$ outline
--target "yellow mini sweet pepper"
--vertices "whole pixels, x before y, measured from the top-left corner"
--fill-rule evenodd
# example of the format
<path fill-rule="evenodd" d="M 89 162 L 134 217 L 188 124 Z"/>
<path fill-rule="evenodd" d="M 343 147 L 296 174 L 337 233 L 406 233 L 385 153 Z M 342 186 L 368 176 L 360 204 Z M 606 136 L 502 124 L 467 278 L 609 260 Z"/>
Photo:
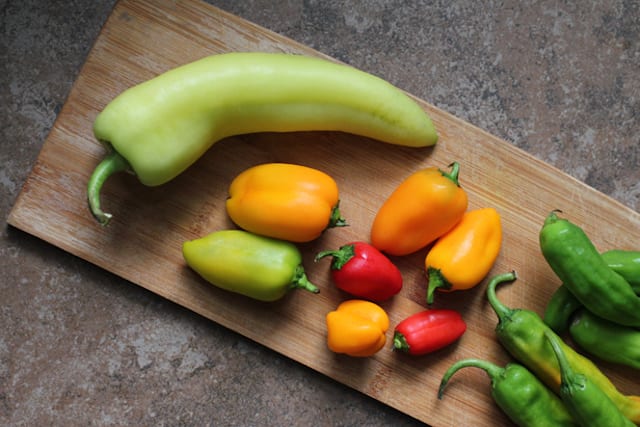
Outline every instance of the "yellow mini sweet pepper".
<path fill-rule="evenodd" d="M 326 319 L 328 332 L 327 339 L 328 346 L 331 351 L 357 357 L 366 357 L 371 356 L 378 352 L 386 343 L 386 332 L 389 327 L 389 319 L 387 313 L 378 305 L 369 301 L 354 299 L 341 303 L 336 310 L 327 314 Z"/>
<path fill-rule="evenodd" d="M 226 203 L 227 212 L 232 221 L 241 228 L 254 233 L 293 242 L 307 242 L 318 238 L 326 228 L 346 225 L 345 220 L 340 216 L 338 186 L 334 179 L 325 173 L 315 169 L 301 165 L 281 163 L 268 163 L 252 167 L 239 174 L 232 182 L 229 189 L 229 197 Z"/>
<path fill-rule="evenodd" d="M 470 289 L 480 283 L 492 268 L 499 254 L 502 241 L 502 231 L 500 215 L 494 208 L 481 208 L 466 212 L 458 223 L 448 232 L 438 239 L 425 258 L 425 266 L 428 277 L 427 304 L 432 304 L 435 290 L 446 291 L 453 291 Z"/>

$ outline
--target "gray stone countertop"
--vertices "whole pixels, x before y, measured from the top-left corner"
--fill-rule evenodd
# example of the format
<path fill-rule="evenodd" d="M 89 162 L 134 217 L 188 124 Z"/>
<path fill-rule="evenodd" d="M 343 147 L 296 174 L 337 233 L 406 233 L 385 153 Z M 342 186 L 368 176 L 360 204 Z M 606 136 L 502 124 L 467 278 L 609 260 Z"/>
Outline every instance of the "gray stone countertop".
<path fill-rule="evenodd" d="M 113 6 L 114 0 L 5 0 L 0 2 L 2 38 L 0 177 L 0 216 L 4 222 L 0 232 L 0 425 L 268 426 L 285 425 L 353 426 L 408 426 L 420 423 L 330 379 L 35 238 L 7 226 L 5 220 L 90 49 Z M 362 69 L 373 72 L 425 100 L 516 145 L 638 211 L 640 205 L 640 7 L 638 1 L 445 1 L 365 0 L 361 1 L 221 0 L 210 3 Z"/>

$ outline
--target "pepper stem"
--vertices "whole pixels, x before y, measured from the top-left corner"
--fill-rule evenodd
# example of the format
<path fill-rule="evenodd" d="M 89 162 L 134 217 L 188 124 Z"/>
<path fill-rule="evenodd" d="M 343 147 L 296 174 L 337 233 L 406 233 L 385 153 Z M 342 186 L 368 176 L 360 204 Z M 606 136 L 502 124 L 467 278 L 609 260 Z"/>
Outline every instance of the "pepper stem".
<path fill-rule="evenodd" d="M 510 271 L 512 272 L 501 274 L 496 276 L 491 279 L 488 285 L 487 292 L 487 296 L 490 304 L 494 310 L 500 322 L 501 322 L 511 316 L 513 310 L 509 308 L 500 302 L 497 297 L 495 289 L 497 285 L 504 282 L 516 280 L 517 276 L 515 271 Z"/>
<path fill-rule="evenodd" d="M 120 154 L 115 151 L 111 151 L 98 165 L 93 172 L 87 186 L 87 196 L 89 205 L 91 212 L 98 222 L 103 226 L 108 223 L 112 215 L 101 210 L 100 192 L 103 185 L 110 176 L 116 173 L 126 171 L 130 169 L 128 162 Z"/>
<path fill-rule="evenodd" d="M 450 289 L 451 285 L 446 279 L 442 273 L 441 270 L 433 267 L 427 267 L 428 282 L 427 297 L 426 296 L 427 304 L 433 304 L 435 290 L 439 288 Z"/>
<path fill-rule="evenodd" d="M 339 270 L 355 256 L 355 246 L 356 245 L 352 244 L 341 246 L 338 250 L 328 250 L 319 252 L 315 257 L 315 261 L 318 261 L 322 258 L 328 256 L 332 256 L 333 260 L 331 265 L 331 269 L 335 270 Z"/>
<path fill-rule="evenodd" d="M 460 186 L 458 177 L 459 175 L 459 171 L 460 167 L 458 162 L 453 162 L 448 166 L 452 168 L 450 172 L 446 172 L 440 169 L 439 170 L 442 175 L 447 178 L 454 182 L 458 187 Z"/>
<path fill-rule="evenodd" d="M 409 351 L 410 347 L 404 335 L 397 331 L 394 333 L 393 340 L 393 349 L 401 351 L 405 353 Z"/>
<path fill-rule="evenodd" d="M 290 287 L 293 289 L 298 288 L 304 289 L 313 293 L 319 293 L 320 291 L 318 287 L 308 280 L 303 266 L 299 264 L 296 268 L 293 279 L 292 279 Z"/>
<path fill-rule="evenodd" d="M 345 219 L 341 216 L 341 213 L 339 207 L 339 200 L 338 203 L 333 207 L 330 218 L 327 228 L 343 227 L 348 226 L 348 224 Z"/>
<path fill-rule="evenodd" d="M 451 377 L 459 370 L 466 367 L 474 367 L 479 368 L 485 371 L 489 377 L 492 383 L 504 372 L 505 369 L 491 362 L 479 359 L 470 358 L 457 361 L 445 372 L 441 381 L 438 392 L 438 399 L 442 399 L 444 391 Z"/>
<path fill-rule="evenodd" d="M 557 213 L 562 213 L 562 211 L 558 209 L 555 209 L 549 213 L 547 217 L 546 217 L 543 225 L 549 225 L 554 223 L 558 221 L 559 219 Z"/>
<path fill-rule="evenodd" d="M 559 366 L 561 385 L 562 387 L 562 383 L 566 384 L 580 379 L 580 377 L 575 374 L 566 356 L 564 351 L 561 346 L 561 339 L 557 336 L 549 331 L 545 331 L 544 333 L 547 340 L 552 348 Z"/>

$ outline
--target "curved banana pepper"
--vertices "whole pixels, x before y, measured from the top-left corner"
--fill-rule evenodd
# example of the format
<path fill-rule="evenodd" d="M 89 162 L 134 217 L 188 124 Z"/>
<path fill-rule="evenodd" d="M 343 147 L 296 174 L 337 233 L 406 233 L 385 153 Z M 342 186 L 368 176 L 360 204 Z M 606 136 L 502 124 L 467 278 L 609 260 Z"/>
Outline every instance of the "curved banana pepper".
<path fill-rule="evenodd" d="M 370 301 L 354 299 L 341 303 L 336 310 L 327 314 L 326 319 L 328 333 L 327 342 L 329 349 L 337 353 L 341 353 L 356 357 L 366 357 L 374 355 L 386 344 L 386 332 L 389 327 L 389 319 L 387 313 L 378 305 Z"/>
<path fill-rule="evenodd" d="M 417 147 L 431 146 L 437 142 L 437 135 L 429 116 L 415 101 L 402 91 L 382 79 L 352 67 L 317 58 L 281 53 L 238 52 L 210 56 L 174 69 L 125 91 L 110 102 L 96 118 L 93 129 L 96 138 L 106 145 L 110 153 L 97 167 L 88 184 L 88 197 L 91 211 L 100 223 L 106 224 L 111 217 L 100 208 L 100 188 L 111 174 L 127 170 L 134 172 L 142 183 L 149 186 L 160 185 L 172 179 L 190 166 L 217 141 L 228 136 L 258 132 L 321 131 L 341 131 L 368 137 L 392 144 Z"/>
<path fill-rule="evenodd" d="M 435 290 L 448 291 L 467 290 L 477 285 L 489 272 L 493 266 L 499 254 L 502 241 L 502 230 L 499 212 L 492 208 L 482 208 L 466 212 L 458 224 L 451 230 L 437 240 L 426 256 L 425 265 L 428 277 L 427 303 L 432 304 Z"/>
<path fill-rule="evenodd" d="M 239 174 L 232 182 L 229 188 L 229 197 L 226 202 L 227 213 L 234 223 L 245 230 L 262 235 L 294 242 L 308 242 L 317 238 L 328 228 L 347 225 L 345 221 L 340 215 L 338 186 L 332 177 L 318 170 L 300 165 L 280 163 L 268 163 L 252 167 Z"/>

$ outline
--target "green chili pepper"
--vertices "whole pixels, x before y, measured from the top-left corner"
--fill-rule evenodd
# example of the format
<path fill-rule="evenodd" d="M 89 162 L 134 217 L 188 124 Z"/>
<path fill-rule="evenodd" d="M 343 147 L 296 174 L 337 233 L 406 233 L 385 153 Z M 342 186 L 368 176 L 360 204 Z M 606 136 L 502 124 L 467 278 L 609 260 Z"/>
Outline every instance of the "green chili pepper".
<path fill-rule="evenodd" d="M 533 311 L 524 309 L 512 309 L 507 307 L 498 300 L 496 293 L 497 284 L 516 280 L 515 272 L 494 276 L 488 284 L 487 297 L 499 320 L 495 330 L 498 340 L 511 355 L 535 374 L 538 378 L 555 392 L 559 392 L 560 380 L 559 365 L 551 347 L 546 338 L 544 333 L 554 333 L 543 321 L 541 317 Z M 640 396 L 628 396 L 621 393 L 604 373 L 591 361 L 568 346 L 564 347 L 565 353 L 571 364 L 584 373 L 606 393 L 626 416 L 636 423 L 640 423 Z"/>
<path fill-rule="evenodd" d="M 217 287 L 263 301 L 274 301 L 283 297 L 292 288 L 302 288 L 318 294 L 319 289 L 308 280 L 303 267 L 301 254 L 295 245 L 289 242 L 261 236 L 241 230 L 221 230 L 198 239 L 183 243 L 183 255 L 188 265 L 206 280 Z"/>
<path fill-rule="evenodd" d="M 570 320 L 573 313 L 582 306 L 578 299 L 570 292 L 566 286 L 560 285 L 552 295 L 545 309 L 544 316 L 545 323 L 558 334 L 562 334 L 566 332 L 569 326 Z M 611 250 L 602 253 L 602 258 L 610 268 L 619 274 L 628 281 L 636 294 L 640 295 L 640 251 L 616 250 Z"/>
<path fill-rule="evenodd" d="M 545 308 L 543 317 L 544 323 L 548 325 L 552 330 L 558 334 L 563 334 L 567 331 L 571 317 L 576 310 L 583 306 L 578 299 L 572 294 L 566 286 L 561 285 L 553 293 Z"/>
<path fill-rule="evenodd" d="M 632 367 L 640 370 L 640 330 L 611 322 L 597 316 L 585 309 L 580 309 L 573 318 L 569 330 L 571 337 L 576 344 L 589 353 L 603 360 Z"/>
<path fill-rule="evenodd" d="M 581 372 L 578 367 L 574 366 L 566 355 L 562 340 L 554 334 L 550 332 L 545 334 L 552 348 L 559 365 L 561 376 L 560 395 L 567 408 L 574 418 L 582 427 L 635 427 L 634 423 L 624 415 L 610 398 L 589 378 L 588 373 Z"/>
<path fill-rule="evenodd" d="M 464 359 L 454 363 L 445 373 L 441 381 L 437 397 L 441 399 L 445 388 L 450 378 L 460 369 L 466 367 L 475 367 L 484 370 L 491 380 L 491 394 L 496 403 L 509 418 L 520 427 L 578 426 L 562 401 L 533 374 L 522 365 L 515 363 L 509 363 L 504 368 L 490 362 L 478 359 Z"/>
<path fill-rule="evenodd" d="M 583 305 L 594 313 L 606 319 L 623 325 L 640 327 L 640 299 L 626 280 L 619 274 L 609 268 L 588 237 L 581 228 L 565 219 L 558 218 L 556 212 L 551 212 L 545 221 L 540 233 L 540 247 L 543 255 L 551 268 L 569 290 Z"/>
<path fill-rule="evenodd" d="M 111 216 L 101 210 L 99 192 L 109 175 L 126 169 L 134 172 L 143 184 L 153 186 L 162 184 L 174 178 L 197 160 L 216 142 L 228 136 L 259 132 L 318 131 L 341 131 L 368 137 L 392 144 L 416 147 L 430 146 L 437 142 L 437 134 L 429 116 L 421 106 L 399 89 L 382 79 L 349 66 L 318 58 L 281 53 L 236 52 L 210 56 L 174 69 L 125 91 L 110 102 L 96 118 L 93 133 L 112 153 L 97 168 L 88 185 L 88 198 L 92 213 L 100 223 L 106 224 Z"/>
<path fill-rule="evenodd" d="M 610 268 L 626 279 L 633 289 L 635 293 L 640 295 L 640 251 L 632 250 L 624 250 L 614 249 L 602 253 L 602 258 L 609 267 Z"/>

